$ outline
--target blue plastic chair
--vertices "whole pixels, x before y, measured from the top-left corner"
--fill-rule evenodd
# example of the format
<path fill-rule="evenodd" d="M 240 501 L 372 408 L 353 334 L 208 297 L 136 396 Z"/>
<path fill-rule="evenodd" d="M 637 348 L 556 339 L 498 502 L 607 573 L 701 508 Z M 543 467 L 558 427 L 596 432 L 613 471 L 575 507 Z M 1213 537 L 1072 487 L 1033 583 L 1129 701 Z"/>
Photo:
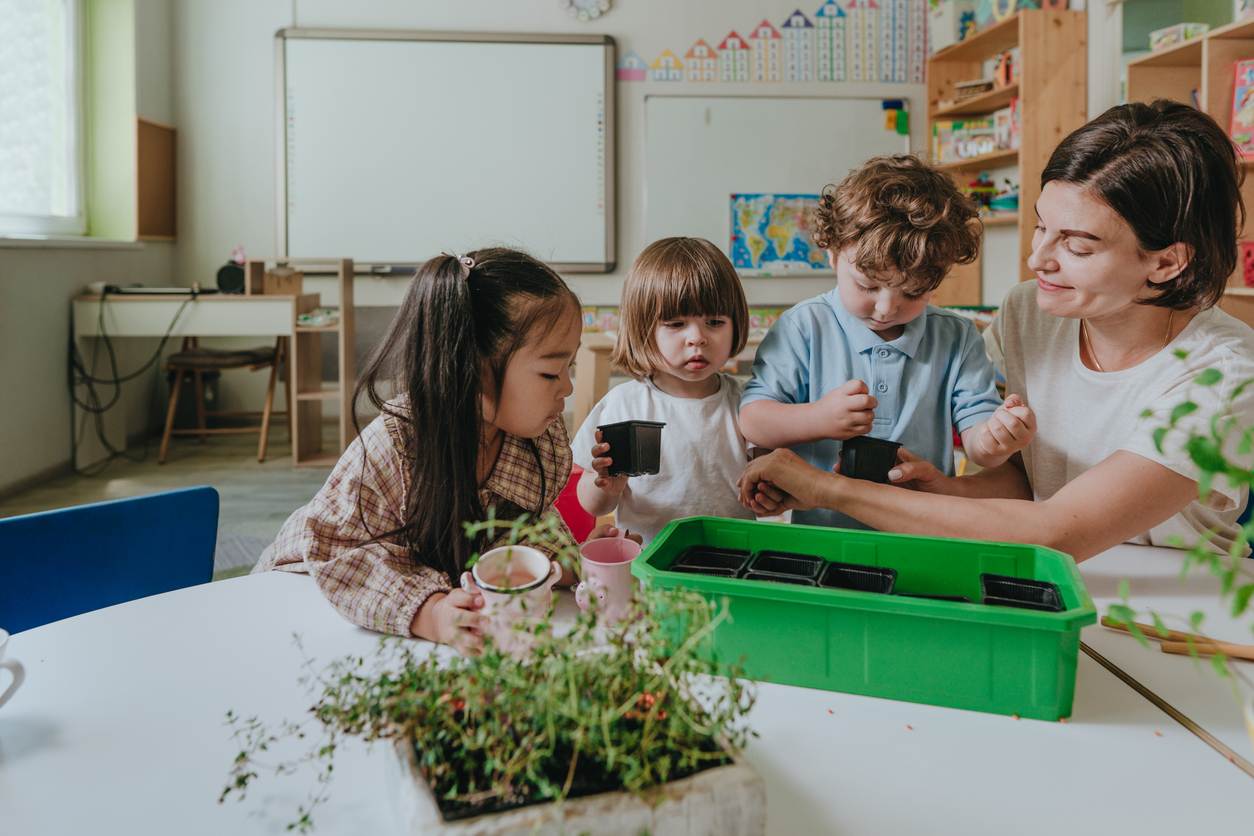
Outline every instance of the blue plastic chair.
<path fill-rule="evenodd" d="M 100 608 L 211 581 L 220 501 L 216 489 L 204 486 L 9 518 L 0 520 L 0 628 L 14 633 Z"/>

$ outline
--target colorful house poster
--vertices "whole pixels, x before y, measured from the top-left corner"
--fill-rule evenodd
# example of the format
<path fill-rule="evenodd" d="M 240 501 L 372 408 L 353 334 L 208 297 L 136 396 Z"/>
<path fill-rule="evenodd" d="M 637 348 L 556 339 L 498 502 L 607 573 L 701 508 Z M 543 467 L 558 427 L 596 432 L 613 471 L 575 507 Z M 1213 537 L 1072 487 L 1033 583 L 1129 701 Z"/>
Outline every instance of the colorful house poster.
<path fill-rule="evenodd" d="M 753 60 L 752 80 L 756 82 L 778 82 L 782 80 L 782 62 L 781 53 L 782 37 L 778 30 L 764 19 L 755 29 L 750 38 L 752 42 Z"/>
<path fill-rule="evenodd" d="M 847 15 L 834 0 L 829 0 L 816 12 L 815 23 L 815 51 L 817 58 L 817 76 L 819 81 L 846 81 L 846 63 Z"/>
<path fill-rule="evenodd" d="M 815 35 L 814 26 L 807 16 L 798 9 L 791 14 L 782 26 L 784 53 L 784 80 L 789 81 L 814 81 L 814 45 Z"/>
<path fill-rule="evenodd" d="M 848 19 L 848 80 L 858 82 L 879 80 L 878 41 L 880 12 L 878 4 L 873 0 L 851 0 L 846 8 Z"/>
<path fill-rule="evenodd" d="M 695 82 L 712 82 L 717 80 L 718 74 L 717 66 L 718 60 L 716 50 L 703 40 L 698 40 L 685 55 L 687 80 Z"/>
<path fill-rule="evenodd" d="M 719 59 L 719 79 L 724 82 L 746 82 L 750 80 L 750 49 L 744 39 L 733 30 L 723 40 L 718 47 Z"/>
<path fill-rule="evenodd" d="M 683 81 L 683 63 L 672 53 L 668 50 L 664 50 L 650 66 L 651 76 L 652 81 Z"/>
<path fill-rule="evenodd" d="M 616 77 L 619 82 L 638 81 L 644 81 L 646 76 L 646 66 L 642 59 L 633 51 L 629 51 L 616 65 Z"/>

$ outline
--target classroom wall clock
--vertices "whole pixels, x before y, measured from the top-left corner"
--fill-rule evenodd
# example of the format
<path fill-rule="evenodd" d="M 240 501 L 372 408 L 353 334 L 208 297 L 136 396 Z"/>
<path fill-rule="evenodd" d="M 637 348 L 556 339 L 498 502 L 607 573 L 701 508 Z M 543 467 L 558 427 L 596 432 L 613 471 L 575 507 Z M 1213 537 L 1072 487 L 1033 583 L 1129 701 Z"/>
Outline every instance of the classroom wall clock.
<path fill-rule="evenodd" d="M 603 14 L 609 11 L 612 5 L 611 0 L 558 0 L 559 7 L 563 9 L 568 16 L 585 22 L 599 18 Z"/>

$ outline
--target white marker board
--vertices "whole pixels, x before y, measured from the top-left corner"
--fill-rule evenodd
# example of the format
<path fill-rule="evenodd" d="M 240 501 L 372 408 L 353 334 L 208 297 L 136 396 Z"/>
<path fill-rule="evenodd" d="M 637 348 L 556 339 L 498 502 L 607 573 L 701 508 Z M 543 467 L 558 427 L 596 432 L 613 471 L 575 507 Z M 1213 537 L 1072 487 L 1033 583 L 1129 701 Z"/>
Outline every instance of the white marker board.
<path fill-rule="evenodd" d="M 882 99 L 807 97 L 650 96 L 646 100 L 646 169 L 645 226 L 647 241 L 673 236 L 703 237 L 712 241 L 726 253 L 730 248 L 730 195 L 739 193 L 818 194 L 826 184 L 838 182 L 873 156 L 909 152 L 909 137 L 886 129 Z M 820 275 L 827 271 L 816 271 L 797 275 Z"/>
<path fill-rule="evenodd" d="M 317 30 L 281 30 L 276 39 L 280 110 L 279 151 L 280 253 L 300 257 L 349 257 L 365 265 L 412 265 L 445 251 L 458 253 L 486 245 L 519 246 L 566 272 L 606 272 L 615 262 L 614 219 L 613 40 L 603 36 L 523 36 Z"/>

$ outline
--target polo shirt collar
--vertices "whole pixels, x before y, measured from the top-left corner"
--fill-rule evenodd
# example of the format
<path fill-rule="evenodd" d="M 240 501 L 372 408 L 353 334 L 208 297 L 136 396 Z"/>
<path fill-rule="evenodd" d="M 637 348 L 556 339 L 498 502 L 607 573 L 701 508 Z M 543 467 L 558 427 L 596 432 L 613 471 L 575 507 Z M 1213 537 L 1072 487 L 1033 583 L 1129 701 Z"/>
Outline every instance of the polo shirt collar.
<path fill-rule="evenodd" d="M 917 351 L 925 333 L 926 319 L 930 312 L 930 306 L 918 317 L 905 325 L 902 335 L 895 340 L 887 343 L 879 337 L 845 309 L 839 298 L 839 289 L 835 288 L 824 295 L 843 330 L 848 343 L 855 353 L 863 354 L 881 346 L 887 345 L 900 351 L 908 357 L 913 358 Z"/>

